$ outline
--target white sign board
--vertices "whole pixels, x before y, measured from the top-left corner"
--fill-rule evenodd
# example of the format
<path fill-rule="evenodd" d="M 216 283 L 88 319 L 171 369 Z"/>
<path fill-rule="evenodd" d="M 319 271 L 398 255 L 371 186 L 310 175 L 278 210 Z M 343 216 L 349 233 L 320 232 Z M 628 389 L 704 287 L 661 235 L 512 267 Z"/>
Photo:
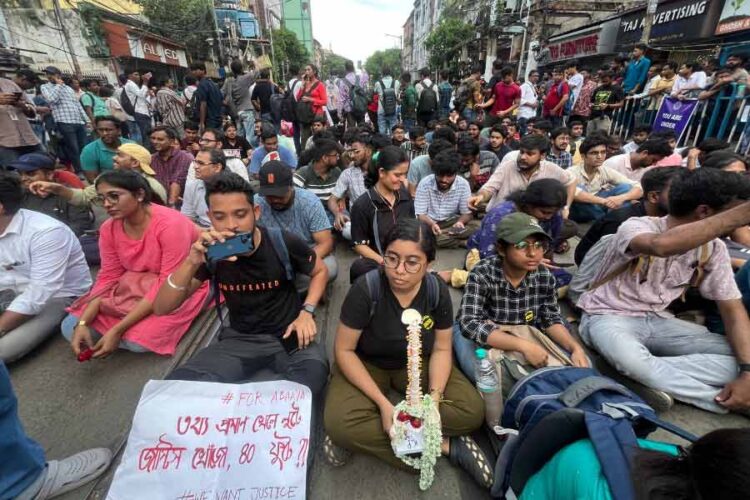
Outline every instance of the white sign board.
<path fill-rule="evenodd" d="M 310 429 L 311 395 L 309 388 L 296 383 L 285 381 L 239 384 L 179 381 L 151 381 L 146 384 L 136 411 L 126 449 L 107 496 L 111 500 L 153 499 L 176 500 L 243 500 L 266 499 L 304 499 L 306 492 L 306 476 Z"/>

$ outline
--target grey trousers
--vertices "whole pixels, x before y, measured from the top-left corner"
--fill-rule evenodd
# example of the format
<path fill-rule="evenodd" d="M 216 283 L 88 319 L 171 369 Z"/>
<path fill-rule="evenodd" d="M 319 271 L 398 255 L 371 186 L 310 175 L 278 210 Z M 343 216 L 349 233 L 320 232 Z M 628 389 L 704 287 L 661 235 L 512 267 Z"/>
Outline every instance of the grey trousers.
<path fill-rule="evenodd" d="M 329 274 L 328 279 L 329 283 L 333 282 L 336 278 L 338 274 L 338 265 L 334 254 L 330 254 L 323 259 L 323 263 L 326 265 Z M 302 274 L 297 274 L 295 278 L 295 286 L 298 293 L 303 293 L 308 290 L 311 279 L 309 276 Z"/>
<path fill-rule="evenodd" d="M 65 308 L 74 301 L 75 297 L 50 299 L 43 310 L 37 315 L 13 330 L 0 337 L 0 360 L 9 363 L 17 360 L 24 356 L 48 337 L 58 332 L 61 321 L 67 315 Z"/>

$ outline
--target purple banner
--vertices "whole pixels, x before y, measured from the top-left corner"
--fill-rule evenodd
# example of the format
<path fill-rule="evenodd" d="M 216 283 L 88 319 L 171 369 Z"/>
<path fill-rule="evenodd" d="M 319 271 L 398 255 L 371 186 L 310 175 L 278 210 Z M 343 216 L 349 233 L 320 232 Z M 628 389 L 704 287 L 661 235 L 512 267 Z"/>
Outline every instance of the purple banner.
<path fill-rule="evenodd" d="M 653 131 L 669 130 L 673 131 L 677 137 L 677 143 L 681 141 L 683 133 L 687 128 L 697 106 L 698 101 L 694 99 L 690 100 L 680 100 L 670 97 L 665 97 L 662 102 L 652 127 Z"/>

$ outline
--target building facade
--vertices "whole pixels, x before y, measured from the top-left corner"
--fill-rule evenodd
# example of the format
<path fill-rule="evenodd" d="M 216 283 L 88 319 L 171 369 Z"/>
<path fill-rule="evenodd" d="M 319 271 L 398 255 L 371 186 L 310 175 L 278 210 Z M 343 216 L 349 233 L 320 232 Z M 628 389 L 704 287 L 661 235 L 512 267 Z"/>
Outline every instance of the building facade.
<path fill-rule="evenodd" d="M 314 53 L 314 41 L 312 28 L 310 0 L 283 0 L 282 7 L 282 11 L 283 21 L 285 28 L 295 33 L 298 39 L 307 50 L 312 57 Z"/>

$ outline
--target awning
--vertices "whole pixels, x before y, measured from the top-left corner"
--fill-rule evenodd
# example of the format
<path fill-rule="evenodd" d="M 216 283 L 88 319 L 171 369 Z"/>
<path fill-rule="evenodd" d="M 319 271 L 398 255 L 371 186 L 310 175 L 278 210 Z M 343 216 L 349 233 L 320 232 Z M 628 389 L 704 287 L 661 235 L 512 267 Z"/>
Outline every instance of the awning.
<path fill-rule="evenodd" d="M 101 24 L 106 32 L 106 38 L 112 57 L 128 57 L 142 59 L 154 62 L 159 62 L 170 66 L 187 67 L 187 60 L 184 46 L 162 37 L 148 33 L 133 27 L 107 20 L 103 20 Z"/>

